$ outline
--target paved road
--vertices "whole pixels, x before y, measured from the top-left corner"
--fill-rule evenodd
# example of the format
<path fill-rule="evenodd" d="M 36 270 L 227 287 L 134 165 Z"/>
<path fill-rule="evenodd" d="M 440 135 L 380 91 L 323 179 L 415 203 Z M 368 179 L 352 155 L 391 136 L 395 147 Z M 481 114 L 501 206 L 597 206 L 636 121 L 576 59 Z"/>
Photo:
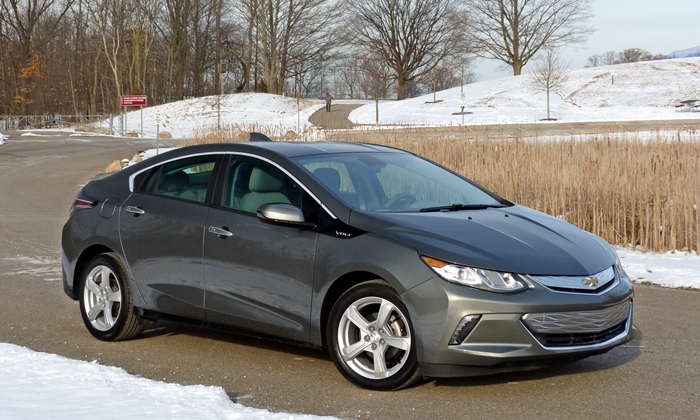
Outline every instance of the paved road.
<path fill-rule="evenodd" d="M 330 112 L 326 111 L 325 107 L 317 111 L 308 118 L 310 123 L 323 127 L 328 130 L 343 129 L 351 129 L 356 125 L 349 121 L 348 117 L 351 111 L 363 105 L 360 104 L 356 105 L 338 104 L 333 104 Z"/>
<path fill-rule="evenodd" d="M 11 132 L 9 144 L 0 147 L 0 342 L 10 342 L 38 350 L 119 367 L 139 376 L 175 383 L 222 386 L 235 402 L 271 410 L 336 416 L 344 418 L 393 419 L 459 418 L 470 419 L 700 419 L 700 293 L 639 286 L 635 300 L 635 323 L 644 336 L 606 354 L 572 364 L 538 371 L 468 379 L 426 381 L 412 389 L 391 393 L 368 392 L 352 386 L 341 377 L 325 353 L 272 342 L 264 342 L 229 333 L 170 323 L 153 324 L 138 339 L 121 343 L 104 343 L 92 338 L 82 324 L 77 304 L 64 296 L 60 280 L 60 232 L 75 192 L 90 176 L 113 160 L 133 155 L 138 149 L 151 147 L 151 141 L 65 137 L 20 137 Z"/>

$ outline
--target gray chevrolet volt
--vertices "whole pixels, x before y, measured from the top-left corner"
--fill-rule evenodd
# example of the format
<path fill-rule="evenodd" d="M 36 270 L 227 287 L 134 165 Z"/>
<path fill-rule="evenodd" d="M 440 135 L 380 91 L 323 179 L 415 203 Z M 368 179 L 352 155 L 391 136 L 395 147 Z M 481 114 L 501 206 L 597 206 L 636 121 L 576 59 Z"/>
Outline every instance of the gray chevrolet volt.
<path fill-rule="evenodd" d="M 136 337 L 147 322 L 168 319 L 229 328 L 247 334 L 326 349 L 342 375 L 361 387 L 387 391 L 407 387 L 422 377 L 457 377 L 536 368 L 604 353 L 632 338 L 633 288 L 613 249 L 602 239 L 555 218 L 508 201 L 445 168 L 413 154 L 382 146 L 336 142 L 274 142 L 254 132 L 250 142 L 200 145 L 176 149 L 125 168 L 115 174 L 89 182 L 77 194 L 62 236 L 63 283 L 66 294 L 78 302 L 87 331 L 100 340 L 117 341 Z"/>

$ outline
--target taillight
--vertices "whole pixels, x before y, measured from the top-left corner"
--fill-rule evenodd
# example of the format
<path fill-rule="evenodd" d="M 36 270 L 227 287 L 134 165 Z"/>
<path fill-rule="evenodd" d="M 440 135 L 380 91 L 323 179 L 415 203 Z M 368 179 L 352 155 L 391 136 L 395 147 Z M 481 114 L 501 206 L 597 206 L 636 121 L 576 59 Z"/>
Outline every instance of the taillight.
<path fill-rule="evenodd" d="M 76 209 L 84 209 L 96 207 L 97 201 L 90 201 L 82 199 L 76 199 L 73 204 L 73 208 Z"/>
<path fill-rule="evenodd" d="M 87 209 L 94 208 L 98 203 L 98 201 L 93 199 L 85 194 L 84 190 L 81 189 L 78 193 L 71 207 L 71 211 L 79 209 Z"/>

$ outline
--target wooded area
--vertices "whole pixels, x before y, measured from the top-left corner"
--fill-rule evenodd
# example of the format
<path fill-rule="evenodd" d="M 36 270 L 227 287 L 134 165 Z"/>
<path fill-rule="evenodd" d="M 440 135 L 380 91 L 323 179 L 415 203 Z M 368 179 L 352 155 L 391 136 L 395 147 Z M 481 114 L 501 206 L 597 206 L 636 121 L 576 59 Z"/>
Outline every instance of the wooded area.
<path fill-rule="evenodd" d="M 118 111 L 120 94 L 146 94 L 150 106 L 198 96 L 251 91 L 319 98 L 328 90 L 336 97 L 386 97 L 390 95 L 402 99 L 439 88 L 443 89 L 470 81 L 469 61 L 479 53 L 474 23 L 474 12 L 465 0 L 46 0 L 0 0 L 0 115 L 45 115 L 49 114 L 92 115 Z M 562 44 L 562 37 L 552 30 L 535 42 L 528 40 L 528 55 L 551 43 Z M 539 0 L 545 3 L 581 4 L 584 9 L 591 0 Z M 563 14 L 558 22 L 584 19 L 588 16 Z M 530 0 L 511 0 L 528 11 Z M 538 11 L 534 8 L 526 17 L 531 20 Z M 522 35 L 514 31 L 511 38 Z"/>

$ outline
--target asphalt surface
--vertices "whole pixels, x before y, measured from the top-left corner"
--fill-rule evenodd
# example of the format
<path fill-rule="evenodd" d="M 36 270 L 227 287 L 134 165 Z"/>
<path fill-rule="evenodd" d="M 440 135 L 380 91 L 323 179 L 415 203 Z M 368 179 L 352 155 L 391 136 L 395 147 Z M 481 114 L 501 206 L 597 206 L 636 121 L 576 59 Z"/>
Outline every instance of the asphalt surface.
<path fill-rule="evenodd" d="M 424 381 L 417 386 L 398 392 L 381 393 L 362 390 L 344 380 L 324 352 L 253 339 L 231 333 L 166 322 L 151 325 L 137 339 L 119 343 L 105 343 L 92 338 L 82 324 L 78 306 L 62 292 L 60 268 L 60 233 L 78 187 L 113 160 L 131 156 L 139 150 L 154 147 L 152 140 L 71 137 L 57 132 L 55 137 L 21 137 L 16 133 L 9 133 L 9 143 L 0 147 L 0 342 L 14 343 L 36 350 L 123 368 L 134 375 L 175 383 L 222 386 L 233 400 L 248 406 L 288 412 L 337 416 L 341 418 L 400 419 L 452 418 L 471 419 L 700 419 L 700 292 L 637 286 L 635 301 L 635 324 L 642 334 L 638 338 L 603 355 L 593 357 L 571 364 L 535 371 L 476 378 Z"/>
<path fill-rule="evenodd" d="M 348 118 L 351 111 L 363 105 L 359 104 L 357 105 L 339 104 L 335 104 L 331 106 L 331 111 L 326 111 L 325 107 L 317 111 L 309 117 L 309 122 L 317 126 L 322 127 L 328 130 L 347 129 L 352 129 L 355 125 Z"/>

